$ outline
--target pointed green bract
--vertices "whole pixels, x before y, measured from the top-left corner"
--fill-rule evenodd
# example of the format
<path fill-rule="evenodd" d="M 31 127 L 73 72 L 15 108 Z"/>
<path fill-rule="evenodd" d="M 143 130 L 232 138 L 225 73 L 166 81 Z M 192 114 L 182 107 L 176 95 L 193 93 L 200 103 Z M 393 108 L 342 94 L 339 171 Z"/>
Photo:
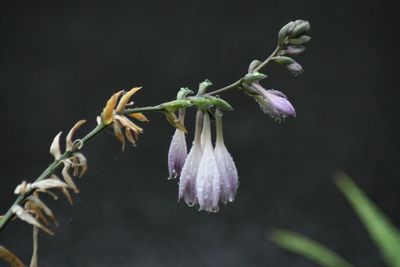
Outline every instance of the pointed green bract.
<path fill-rule="evenodd" d="M 336 184 L 340 190 L 345 196 L 355 211 L 357 213 L 368 232 L 378 247 L 382 255 L 387 264 L 392 267 L 400 267 L 400 232 L 379 209 L 357 186 L 351 179 L 344 174 L 341 173 L 336 176 Z"/>
<path fill-rule="evenodd" d="M 275 230 L 269 235 L 269 239 L 277 245 L 290 251 L 301 255 L 319 264 L 324 267 L 354 267 L 354 266 L 339 256 L 334 252 L 327 248 L 321 244 L 311 239 L 296 233 L 284 230 Z"/>

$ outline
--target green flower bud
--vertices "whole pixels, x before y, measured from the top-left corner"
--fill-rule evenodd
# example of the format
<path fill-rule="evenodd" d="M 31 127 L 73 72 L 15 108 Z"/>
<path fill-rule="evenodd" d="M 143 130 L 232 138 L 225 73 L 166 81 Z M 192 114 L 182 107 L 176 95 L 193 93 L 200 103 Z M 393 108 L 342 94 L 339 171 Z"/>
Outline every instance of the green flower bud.
<path fill-rule="evenodd" d="M 289 29 L 290 29 L 296 24 L 292 21 L 290 22 L 281 28 L 278 34 L 278 45 L 281 46 L 285 43 L 285 41 L 288 36 Z"/>
<path fill-rule="evenodd" d="M 299 37 L 294 39 L 289 39 L 288 42 L 289 44 L 296 45 L 302 45 L 306 43 L 311 40 L 311 37 L 306 35 L 303 35 Z"/>
<path fill-rule="evenodd" d="M 284 65 L 287 65 L 295 63 L 295 62 L 292 58 L 284 56 L 279 56 L 278 58 L 277 56 L 274 60 L 276 63 Z"/>
<path fill-rule="evenodd" d="M 259 66 L 262 62 L 261 61 L 256 59 L 257 60 L 253 60 L 250 64 L 249 67 L 249 71 L 253 70 Z"/>
<path fill-rule="evenodd" d="M 296 25 L 293 30 L 294 31 L 290 34 L 290 38 L 296 38 L 301 36 L 305 34 L 309 31 L 310 27 L 310 25 L 308 21 L 300 20 L 295 21 Z"/>

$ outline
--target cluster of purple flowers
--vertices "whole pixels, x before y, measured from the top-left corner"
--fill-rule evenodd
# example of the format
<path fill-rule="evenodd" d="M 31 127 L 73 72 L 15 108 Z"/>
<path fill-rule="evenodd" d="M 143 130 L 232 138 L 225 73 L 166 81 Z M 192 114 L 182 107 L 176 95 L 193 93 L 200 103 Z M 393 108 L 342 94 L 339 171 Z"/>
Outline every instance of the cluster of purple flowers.
<path fill-rule="evenodd" d="M 168 161 L 170 178 L 175 178 L 179 176 L 179 200 L 183 199 L 187 205 L 191 206 L 198 205 L 199 210 L 204 210 L 208 212 L 218 212 L 220 202 L 226 204 L 234 200 L 238 186 L 238 175 L 236 167 L 233 160 L 224 143 L 222 124 L 222 113 L 217 109 L 215 114 L 216 124 L 216 138 L 215 147 L 213 146 L 211 135 L 210 117 L 208 113 L 198 109 L 196 120 L 196 126 L 193 144 L 188 155 L 184 133 L 177 129 L 173 137 L 170 147 Z"/>

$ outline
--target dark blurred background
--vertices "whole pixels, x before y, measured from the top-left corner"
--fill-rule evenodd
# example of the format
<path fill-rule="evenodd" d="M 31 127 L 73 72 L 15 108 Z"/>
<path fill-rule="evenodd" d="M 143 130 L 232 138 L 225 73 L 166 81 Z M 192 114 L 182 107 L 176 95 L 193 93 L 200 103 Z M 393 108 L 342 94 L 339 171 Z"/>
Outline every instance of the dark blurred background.
<path fill-rule="evenodd" d="M 89 131 L 107 99 L 115 91 L 143 84 L 144 89 L 134 97 L 137 106 L 154 105 L 174 98 L 180 86 L 195 87 L 207 77 L 219 88 L 243 76 L 251 59 L 263 59 L 275 48 L 277 31 L 291 19 L 308 19 L 312 26 L 312 39 L 303 55 L 296 58 L 306 70 L 302 76 L 294 77 L 283 66 L 271 65 L 265 71 L 269 76 L 263 85 L 285 92 L 295 106 L 298 117 L 279 124 L 264 115 L 253 100 L 237 92 L 229 92 L 224 96 L 235 108 L 235 112 L 225 114 L 225 139 L 238 167 L 241 182 L 236 200 L 215 214 L 207 214 L 177 202 L 177 181 L 167 181 L 167 153 L 173 130 L 159 113 L 152 115 L 136 148 L 121 153 L 119 144 L 110 133 L 103 134 L 85 147 L 84 151 L 89 160 L 89 173 L 77 182 L 81 190 L 71 207 L 63 197 L 57 201 L 47 201 L 56 213 L 60 223 L 54 237 L 40 235 L 39 260 L 41 266 L 318 266 L 305 259 L 275 246 L 266 239 L 266 231 L 275 227 L 289 229 L 309 236 L 325 244 L 357 266 L 383 266 L 379 253 L 359 220 L 332 181 L 332 175 L 339 169 L 347 172 L 378 206 L 399 226 L 400 220 L 398 192 L 400 184 L 397 172 L 399 161 L 398 101 L 399 97 L 398 15 L 395 1 L 185 1 L 83 1 L 79 4 L 29 1 L 11 1 L 1 3 L 0 84 L 0 107 L 2 116 L 1 147 L 0 210 L 4 213 L 14 200 L 13 189 L 23 180 L 32 181 L 53 158 L 47 153 L 53 137 L 61 130 L 65 132 L 79 119 L 88 119 L 89 123 L 80 133 Z M 0 242 L 28 261 L 31 253 L 31 227 L 16 220 L 0 236 Z M 192 130 L 193 118 L 192 111 L 187 122 Z"/>

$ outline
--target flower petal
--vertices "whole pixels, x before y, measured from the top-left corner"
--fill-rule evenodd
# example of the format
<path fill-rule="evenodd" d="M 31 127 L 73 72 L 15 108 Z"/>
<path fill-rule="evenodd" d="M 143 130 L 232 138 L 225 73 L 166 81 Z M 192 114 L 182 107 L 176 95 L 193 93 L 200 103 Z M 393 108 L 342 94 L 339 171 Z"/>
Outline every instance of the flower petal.
<path fill-rule="evenodd" d="M 118 92 L 113 94 L 107 102 L 105 107 L 104 108 L 101 116 L 102 122 L 104 125 L 108 125 L 112 123 L 113 122 L 114 110 L 117 104 L 118 99 L 119 97 L 123 92 L 124 91 L 120 91 Z"/>
<path fill-rule="evenodd" d="M 234 200 L 238 186 L 238 173 L 234 162 L 232 157 L 228 151 L 223 143 L 217 142 L 214 152 L 218 168 L 220 172 L 221 182 L 221 188 L 220 201 L 225 204 Z"/>
<path fill-rule="evenodd" d="M 173 179 L 178 177 L 181 173 L 184 164 L 187 156 L 187 146 L 186 142 L 185 133 L 178 129 L 176 129 L 171 142 L 169 149 L 168 156 L 169 178 L 169 179 Z"/>
<path fill-rule="evenodd" d="M 127 104 L 134 93 L 135 93 L 143 87 L 134 87 L 129 91 L 124 94 L 121 98 L 116 109 L 117 112 L 122 112 L 126 105 Z"/>
<path fill-rule="evenodd" d="M 217 165 L 211 140 L 210 118 L 207 112 L 204 116 L 203 135 L 204 146 L 204 150 L 199 166 L 199 168 L 196 180 L 196 193 L 197 199 L 199 206 L 199 210 L 204 210 L 208 212 L 217 212 L 219 209 L 218 205 L 220 194 L 220 174 Z"/>
<path fill-rule="evenodd" d="M 72 140 L 74 135 L 79 128 L 87 121 L 85 120 L 80 120 L 72 127 L 68 134 L 66 138 L 66 151 L 72 151 L 73 147 L 73 140 Z"/>
<path fill-rule="evenodd" d="M 50 147 L 50 154 L 52 154 L 56 160 L 59 160 L 61 157 L 60 142 L 59 142 L 62 132 L 59 132 L 55 137 Z"/>
<path fill-rule="evenodd" d="M 127 116 L 131 116 L 130 117 L 138 120 L 143 122 L 147 122 L 149 121 L 145 115 L 141 113 L 131 113 Z"/>

